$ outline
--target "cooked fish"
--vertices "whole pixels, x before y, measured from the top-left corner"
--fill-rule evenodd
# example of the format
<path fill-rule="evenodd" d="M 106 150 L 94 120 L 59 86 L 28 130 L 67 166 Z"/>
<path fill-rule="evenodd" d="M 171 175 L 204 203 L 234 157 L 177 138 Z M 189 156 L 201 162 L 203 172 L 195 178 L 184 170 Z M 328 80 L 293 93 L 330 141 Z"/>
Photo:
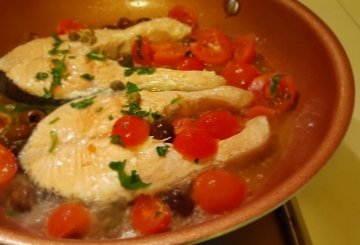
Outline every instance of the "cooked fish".
<path fill-rule="evenodd" d="M 96 96 L 87 98 L 88 106 L 81 109 L 72 108 L 73 103 L 84 102 L 84 99 L 62 105 L 40 122 L 20 154 L 19 159 L 21 165 L 30 178 L 41 187 L 68 198 L 78 198 L 84 201 L 106 203 L 121 199 L 129 201 L 142 193 L 152 194 L 162 191 L 166 191 L 191 179 L 198 173 L 215 165 L 223 165 L 230 161 L 240 158 L 250 152 L 256 151 L 265 145 L 269 138 L 270 132 L 269 125 L 265 117 L 258 117 L 248 121 L 244 130 L 238 134 L 219 142 L 219 147 L 215 156 L 198 164 L 185 159 L 173 148 L 171 143 L 165 143 L 170 146 L 166 156 L 162 157 L 157 154 L 156 147 L 165 145 L 163 141 L 149 137 L 145 143 L 135 149 L 128 149 L 116 144 L 109 143 L 113 125 L 117 118 L 122 116 L 121 111 L 128 102 L 124 91 L 112 92 L 107 91 Z M 252 103 L 253 95 L 249 92 L 238 88 L 227 86 L 221 86 L 216 88 L 199 91 L 188 92 L 182 91 L 162 91 L 156 92 L 140 91 L 142 110 L 157 112 L 165 116 L 184 115 L 192 114 L 192 108 L 198 113 L 199 109 L 213 108 L 216 103 L 218 107 L 238 111 Z M 137 190 L 128 190 L 121 185 L 116 172 L 109 167 L 109 162 L 126 160 L 125 172 L 129 175 L 135 170 L 143 181 L 151 185 Z M 201 103 L 205 104 L 201 108 L 192 106 Z"/>
<path fill-rule="evenodd" d="M 153 42 L 168 40 L 180 40 L 190 34 L 191 28 L 175 20 L 164 17 L 141 23 L 123 30 L 113 30 L 101 29 L 92 31 L 84 29 L 85 35 L 91 36 L 84 41 L 74 40 L 68 35 L 56 36 L 36 39 L 19 46 L 0 59 L 1 82 L 0 91 L 11 97 L 14 92 L 23 93 L 24 100 L 29 100 L 27 94 L 37 97 L 51 97 L 57 100 L 66 100 L 89 95 L 103 90 L 109 87 L 112 82 L 119 80 L 125 82 L 130 81 L 136 84 L 141 88 L 149 90 L 176 90 L 191 91 L 212 88 L 224 84 L 225 80 L 211 71 L 179 71 L 162 68 L 143 73 L 137 71 L 125 74 L 128 69 L 119 65 L 115 59 L 120 55 L 130 54 L 132 45 L 138 36 L 146 36 Z M 20 97 L 15 95 L 16 99 Z"/>

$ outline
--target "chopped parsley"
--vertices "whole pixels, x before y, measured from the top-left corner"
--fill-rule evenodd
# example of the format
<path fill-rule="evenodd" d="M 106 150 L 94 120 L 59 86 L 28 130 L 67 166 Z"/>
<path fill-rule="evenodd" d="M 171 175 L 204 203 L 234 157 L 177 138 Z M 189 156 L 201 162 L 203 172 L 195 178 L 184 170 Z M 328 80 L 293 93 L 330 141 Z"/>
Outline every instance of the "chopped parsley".
<path fill-rule="evenodd" d="M 107 59 L 103 51 L 99 50 L 96 50 L 92 51 L 86 55 L 87 58 L 91 60 L 101 61 L 105 61 Z"/>
<path fill-rule="evenodd" d="M 170 105 L 173 105 L 178 103 L 183 99 L 181 98 L 183 97 L 179 96 L 175 98 L 170 101 Z"/>
<path fill-rule="evenodd" d="M 135 115 L 140 117 L 144 117 L 149 115 L 149 111 L 142 110 L 139 104 L 137 103 L 131 103 L 124 106 L 125 108 L 126 106 L 127 110 L 121 110 L 122 113 L 128 115 Z"/>
<path fill-rule="evenodd" d="M 130 76 L 134 74 L 135 73 L 139 75 L 148 75 L 153 74 L 156 70 L 156 68 L 152 67 L 132 67 L 124 70 L 124 76 Z"/>
<path fill-rule="evenodd" d="M 121 137 L 118 135 L 111 135 L 110 138 L 110 143 L 119 145 L 123 146 L 123 143 Z"/>
<path fill-rule="evenodd" d="M 275 97 L 276 96 L 278 85 L 281 79 L 281 75 L 279 74 L 275 75 L 274 75 L 271 80 L 271 85 L 270 89 L 271 95 L 272 93 Z"/>
<path fill-rule="evenodd" d="M 46 80 L 49 76 L 49 74 L 44 72 L 38 72 L 35 77 L 37 80 Z"/>
<path fill-rule="evenodd" d="M 84 99 L 80 101 L 71 103 L 70 104 L 71 107 L 77 109 L 83 109 L 93 104 L 93 100 L 97 97 L 96 96 L 92 96 L 94 97 Z"/>
<path fill-rule="evenodd" d="M 52 91 L 55 86 L 61 85 L 61 80 L 64 75 L 66 71 L 66 67 L 65 62 L 66 55 L 64 55 L 62 59 L 52 59 L 52 62 L 54 66 L 51 71 L 52 76 L 52 80 L 50 92 Z"/>
<path fill-rule="evenodd" d="M 50 133 L 51 144 L 48 150 L 49 153 L 52 153 L 55 149 L 58 143 L 58 137 L 55 131 L 53 130 L 51 130 Z"/>
<path fill-rule="evenodd" d="M 69 50 L 59 50 L 60 45 L 63 43 L 63 39 L 62 41 L 59 36 L 56 33 L 52 33 L 51 35 L 54 40 L 53 47 L 49 52 L 50 55 L 52 55 L 65 54 L 69 52 Z"/>
<path fill-rule="evenodd" d="M 110 168 L 118 173 L 118 177 L 121 185 L 126 189 L 131 190 L 135 190 L 139 189 L 144 188 L 150 185 L 150 183 L 144 183 L 141 179 L 136 170 L 131 170 L 131 175 L 127 175 L 125 171 L 126 160 L 122 161 L 118 161 L 118 162 L 113 161 L 108 164 Z"/>
<path fill-rule="evenodd" d="M 53 124 L 60 120 L 60 118 L 58 117 L 54 118 L 53 120 L 49 121 L 49 124 Z"/>
<path fill-rule="evenodd" d="M 157 154 L 161 157 L 165 156 L 167 153 L 170 146 L 165 144 L 164 146 L 157 146 L 156 148 Z"/>
<path fill-rule="evenodd" d="M 81 77 L 82 78 L 88 81 L 92 81 L 95 77 L 96 76 L 86 73 L 84 74 L 82 74 Z"/>
<path fill-rule="evenodd" d="M 126 85 L 126 94 L 128 94 L 140 91 L 140 90 L 136 84 L 129 82 L 127 82 Z"/>
<path fill-rule="evenodd" d="M 51 99 L 52 98 L 52 94 L 49 89 L 48 89 L 44 87 L 43 86 L 44 95 L 42 97 L 47 99 Z"/>

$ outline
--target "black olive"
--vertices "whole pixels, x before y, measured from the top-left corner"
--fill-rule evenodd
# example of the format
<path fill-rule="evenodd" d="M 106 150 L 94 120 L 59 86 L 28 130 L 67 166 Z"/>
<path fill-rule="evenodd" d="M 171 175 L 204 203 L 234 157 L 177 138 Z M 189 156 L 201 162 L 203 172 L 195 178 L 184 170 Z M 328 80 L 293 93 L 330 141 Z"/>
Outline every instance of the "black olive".
<path fill-rule="evenodd" d="M 195 205 L 193 200 L 188 193 L 180 189 L 177 188 L 164 195 L 163 198 L 164 202 L 166 202 L 174 213 L 176 213 L 184 217 L 191 215 L 194 209 Z"/>
<path fill-rule="evenodd" d="M 151 124 L 150 131 L 150 135 L 152 135 L 155 139 L 162 140 L 167 139 L 166 142 L 172 142 L 173 139 L 175 135 L 174 132 L 174 128 L 172 124 L 167 119 L 161 118 L 157 120 L 156 120 Z"/>
<path fill-rule="evenodd" d="M 11 206 L 17 211 L 23 212 L 31 210 L 33 206 L 37 201 L 37 196 L 34 188 L 29 186 L 21 185 L 19 186 L 18 186 L 11 192 L 9 200 Z"/>
<path fill-rule="evenodd" d="M 117 24 L 118 28 L 121 29 L 125 29 L 134 25 L 134 22 L 127 18 L 121 17 L 123 18 L 120 18 Z"/>
<path fill-rule="evenodd" d="M 133 59 L 131 55 L 121 55 L 117 60 L 118 64 L 124 67 L 133 67 L 134 65 Z"/>
<path fill-rule="evenodd" d="M 39 110 L 33 109 L 31 110 L 25 111 L 20 113 L 19 118 L 20 122 L 31 125 L 30 126 L 30 127 L 34 127 L 38 123 L 46 116 L 44 112 L 43 112 Z"/>

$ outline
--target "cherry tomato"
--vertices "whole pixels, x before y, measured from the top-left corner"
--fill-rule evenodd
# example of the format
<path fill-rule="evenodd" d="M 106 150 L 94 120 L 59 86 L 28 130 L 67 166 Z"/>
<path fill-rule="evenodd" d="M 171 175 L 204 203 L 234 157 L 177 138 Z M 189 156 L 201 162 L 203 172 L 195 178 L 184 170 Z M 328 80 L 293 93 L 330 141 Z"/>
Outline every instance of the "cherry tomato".
<path fill-rule="evenodd" d="M 2 187 L 6 185 L 13 179 L 17 172 L 18 168 L 15 155 L 11 152 L 11 150 L 4 146 L 5 145 L 0 144 L 0 187 Z"/>
<path fill-rule="evenodd" d="M 192 126 L 193 126 L 193 120 L 191 118 L 187 117 L 182 117 L 174 120 L 172 124 L 173 124 L 174 128 L 175 134 L 179 134 L 183 129 L 188 128 Z"/>
<path fill-rule="evenodd" d="M 294 107 L 296 100 L 297 92 L 294 84 L 289 76 L 271 73 L 260 76 L 256 78 L 249 84 L 248 89 L 250 91 L 255 95 L 255 104 L 265 106 L 273 109 L 280 113 L 287 111 Z"/>
<path fill-rule="evenodd" d="M 189 26 L 193 29 L 197 26 L 197 21 L 195 16 L 192 12 L 191 10 L 186 7 L 181 5 L 178 5 L 174 7 L 168 12 L 168 17 L 175 19 Z"/>
<path fill-rule="evenodd" d="M 261 74 L 259 70 L 252 65 L 244 63 L 240 63 L 232 61 L 231 61 L 226 64 L 224 68 L 223 67 L 222 75 L 226 80 L 228 85 L 234 86 L 239 88 L 246 89 L 251 81 L 255 78 L 259 76 Z"/>
<path fill-rule="evenodd" d="M 73 19 L 67 19 L 60 21 L 58 25 L 56 30 L 57 34 L 61 35 L 62 34 L 67 34 L 73 32 L 77 32 L 81 30 L 82 29 L 86 28 L 86 25 L 83 23 Z"/>
<path fill-rule="evenodd" d="M 192 160 L 196 160 L 207 158 L 213 156 L 217 151 L 218 145 L 217 140 L 207 133 L 207 131 L 203 129 L 194 127 L 190 127 L 182 130 L 179 134 L 175 136 L 173 143 L 174 148 L 185 157 Z"/>
<path fill-rule="evenodd" d="M 230 173 L 224 170 L 209 170 L 199 175 L 195 180 L 192 189 L 192 195 L 196 203 L 205 211 L 212 214 L 218 214 L 233 210 L 239 206 L 244 200 L 246 196 L 246 184 L 244 180 L 238 176 Z"/>
<path fill-rule="evenodd" d="M 114 136 L 120 136 L 121 142 L 125 147 L 133 147 L 139 145 L 143 143 L 148 139 L 150 132 L 150 127 L 147 121 L 140 117 L 131 115 L 125 115 L 118 119 L 115 123 L 113 127 L 112 134 Z"/>
<path fill-rule="evenodd" d="M 254 35 L 245 35 L 247 36 L 242 36 L 238 38 L 235 42 L 233 57 L 233 58 L 236 62 L 243 63 L 247 63 L 251 64 L 255 60 L 256 54 L 256 48 Z"/>
<path fill-rule="evenodd" d="M 52 211 L 49 215 L 46 227 L 47 233 L 51 236 L 59 238 L 81 238 L 89 231 L 91 223 L 91 217 L 90 213 L 86 207 L 79 203 L 67 203 L 59 206 Z"/>
<path fill-rule="evenodd" d="M 221 140 L 226 139 L 240 132 L 245 125 L 241 125 L 234 115 L 233 115 L 228 111 L 223 111 L 219 110 L 217 111 L 210 111 L 204 114 L 197 118 L 195 122 L 195 126 L 201 128 L 205 130 L 213 137 Z"/>
<path fill-rule="evenodd" d="M 204 70 L 205 67 L 203 62 L 194 57 L 185 57 L 187 58 L 183 58 L 180 62 L 179 61 L 176 67 L 177 70 L 200 70 L 198 71 Z"/>
<path fill-rule="evenodd" d="M 130 216 L 132 227 L 139 232 L 146 235 L 153 234 L 166 231 L 169 229 L 169 225 L 171 221 L 171 212 L 169 208 L 160 198 L 152 196 L 146 195 L 141 195 L 136 198 L 134 203 L 130 211 Z"/>
<path fill-rule="evenodd" d="M 196 42 L 191 44 L 191 50 L 194 56 L 198 58 L 198 59 L 206 64 L 214 65 L 218 65 L 223 64 L 231 58 L 232 54 L 232 45 L 228 37 L 221 30 L 217 29 L 199 29 L 194 32 L 193 36 L 196 40 Z"/>
<path fill-rule="evenodd" d="M 150 45 L 153 53 L 153 64 L 157 66 L 164 66 L 162 65 L 174 66 L 185 58 L 186 52 L 188 52 L 190 48 L 182 44 L 173 42 L 165 42 L 167 43 L 154 44 Z"/>
<path fill-rule="evenodd" d="M 150 66 L 152 63 L 152 53 L 150 43 L 147 37 L 143 37 L 139 36 L 137 40 L 134 43 L 131 50 L 134 61 L 139 64 L 145 66 Z"/>

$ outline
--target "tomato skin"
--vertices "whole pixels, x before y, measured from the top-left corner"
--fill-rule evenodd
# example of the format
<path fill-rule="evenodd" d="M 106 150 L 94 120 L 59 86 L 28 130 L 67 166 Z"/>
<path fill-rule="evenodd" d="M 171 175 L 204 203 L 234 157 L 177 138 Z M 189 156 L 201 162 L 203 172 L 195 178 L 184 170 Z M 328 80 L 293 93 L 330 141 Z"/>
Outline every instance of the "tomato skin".
<path fill-rule="evenodd" d="M 192 191 L 192 195 L 196 203 L 205 211 L 211 214 L 220 214 L 225 212 L 230 211 L 238 207 L 244 200 L 246 196 L 246 185 L 245 181 L 238 176 L 232 174 L 224 170 L 209 170 L 204 172 L 197 176 L 193 184 Z"/>
<path fill-rule="evenodd" d="M 47 234 L 53 237 L 62 238 L 77 238 L 82 237 L 89 231 L 91 223 L 91 217 L 90 213 L 86 207 L 79 203 L 66 203 L 59 206 L 52 211 L 49 216 L 47 221 L 46 228 Z"/>
<path fill-rule="evenodd" d="M 186 46 L 182 44 L 173 42 L 165 42 L 167 43 L 153 44 L 151 45 L 151 49 L 153 53 L 153 64 L 156 66 L 162 66 L 166 65 L 171 66 L 176 66 L 176 64 L 180 62 L 184 59 L 186 54 L 189 50 L 189 47 Z"/>
<path fill-rule="evenodd" d="M 15 155 L 11 152 L 12 151 L 0 143 L 0 188 L 8 184 L 15 176 L 18 170 L 18 166 L 17 164 Z"/>
<path fill-rule="evenodd" d="M 250 64 L 253 63 L 256 57 L 256 48 L 254 35 L 248 34 L 250 35 L 241 36 L 236 39 L 234 47 L 233 60 L 240 63 L 246 63 Z"/>
<path fill-rule="evenodd" d="M 186 7 L 181 5 L 178 5 L 169 10 L 168 15 L 168 17 L 175 19 L 189 26 L 193 29 L 197 27 L 197 20 L 195 16 L 191 10 Z"/>
<path fill-rule="evenodd" d="M 290 77 L 286 75 L 282 75 L 271 73 L 262 75 L 255 78 L 249 85 L 247 89 L 252 92 L 255 96 L 255 104 L 271 108 L 277 112 L 280 113 L 291 110 L 295 106 L 297 97 L 297 91 L 295 86 Z M 281 77 L 279 80 L 274 93 L 272 90 L 272 82 L 276 75 Z"/>
<path fill-rule="evenodd" d="M 218 65 L 223 64 L 227 61 L 232 57 L 232 45 L 229 38 L 222 31 L 218 29 L 197 29 L 193 34 L 193 36 L 196 40 L 196 42 L 191 44 L 191 50 L 194 56 L 206 64 L 213 65 Z"/>
<path fill-rule="evenodd" d="M 140 36 L 134 43 L 131 50 L 132 55 L 135 62 L 141 65 L 146 66 L 151 66 L 153 57 L 152 56 L 152 52 L 150 42 L 147 37 L 142 37 Z"/>
<path fill-rule="evenodd" d="M 226 139 L 238 133 L 243 129 L 244 125 L 240 125 L 239 121 L 228 111 L 223 111 L 220 110 L 216 111 L 210 111 L 203 114 L 195 120 L 195 126 L 201 128 L 205 130 L 213 137 L 220 140 Z"/>
<path fill-rule="evenodd" d="M 213 156 L 217 151 L 218 147 L 217 140 L 207 133 L 207 131 L 203 129 L 194 127 L 190 127 L 182 130 L 175 138 L 173 142 L 174 148 L 186 158 L 193 160 L 207 158 Z"/>
<path fill-rule="evenodd" d="M 120 136 L 122 143 L 125 147 L 133 147 L 139 145 L 143 143 L 148 139 L 150 132 L 150 127 L 147 121 L 140 117 L 131 115 L 124 115 L 116 121 L 113 127 L 112 134 L 114 136 Z"/>
<path fill-rule="evenodd" d="M 239 88 L 246 89 L 249 85 L 252 80 L 257 77 L 261 74 L 259 70 L 252 65 L 250 64 L 234 62 L 235 61 L 231 61 L 226 64 L 224 68 L 223 67 L 222 75 L 226 80 L 228 85 L 234 86 Z"/>
<path fill-rule="evenodd" d="M 57 34 L 61 35 L 62 34 L 67 34 L 73 32 L 77 32 L 81 30 L 82 29 L 86 28 L 86 24 L 83 23 L 73 19 L 65 19 L 61 21 L 60 21 L 58 25 L 56 30 Z"/>
<path fill-rule="evenodd" d="M 245 111 L 245 115 L 246 119 L 250 119 L 254 118 L 258 116 L 265 116 L 269 119 L 272 120 L 276 118 L 277 112 L 274 110 L 268 107 L 259 105 L 256 105 L 249 108 Z"/>
<path fill-rule="evenodd" d="M 159 198 L 154 196 L 146 195 L 142 194 L 136 198 L 132 207 L 130 211 L 130 216 L 132 227 L 139 232 L 146 235 L 158 233 L 166 231 L 169 229 L 169 225 L 171 221 L 171 212 L 169 207 Z"/>
<path fill-rule="evenodd" d="M 203 62 L 194 57 L 190 57 L 188 58 L 184 58 L 179 62 L 178 63 L 176 67 L 177 70 L 200 70 L 198 71 L 204 70 L 205 66 Z"/>

